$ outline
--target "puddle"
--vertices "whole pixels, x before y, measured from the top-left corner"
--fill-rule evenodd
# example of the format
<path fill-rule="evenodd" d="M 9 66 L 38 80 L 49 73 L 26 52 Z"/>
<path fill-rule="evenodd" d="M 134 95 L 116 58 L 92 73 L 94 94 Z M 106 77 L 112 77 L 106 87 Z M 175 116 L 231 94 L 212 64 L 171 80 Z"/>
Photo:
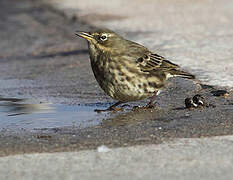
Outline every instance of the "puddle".
<path fill-rule="evenodd" d="M 81 128 L 93 126 L 99 124 L 102 120 L 102 119 L 108 115 L 105 113 L 97 114 L 94 110 L 97 106 L 77 105 L 70 105 L 58 104 L 42 103 L 38 104 L 34 103 L 29 103 L 29 101 L 15 98 L 4 98 L 0 97 L 0 130 L 5 129 L 17 130 L 18 129 L 33 130 L 37 129 L 50 128 L 70 126 L 79 127 Z"/>

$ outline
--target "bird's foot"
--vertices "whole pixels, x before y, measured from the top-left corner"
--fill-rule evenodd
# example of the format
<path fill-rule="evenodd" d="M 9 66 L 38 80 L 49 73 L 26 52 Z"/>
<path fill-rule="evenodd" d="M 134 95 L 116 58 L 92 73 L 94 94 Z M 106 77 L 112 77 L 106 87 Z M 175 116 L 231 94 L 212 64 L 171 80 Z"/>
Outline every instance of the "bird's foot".
<path fill-rule="evenodd" d="M 110 107 L 106 109 L 95 109 L 94 111 L 98 113 L 105 112 L 110 112 L 108 111 L 115 112 L 122 111 L 125 109 L 122 107 Z"/>
<path fill-rule="evenodd" d="M 123 103 L 124 102 L 119 101 L 117 102 L 108 108 L 106 109 L 101 110 L 99 109 L 95 109 L 94 111 L 98 113 L 103 112 L 111 111 L 114 112 L 121 111 L 125 108 L 122 108 L 128 105 L 124 105 L 121 107 L 116 107 L 119 105 Z"/>

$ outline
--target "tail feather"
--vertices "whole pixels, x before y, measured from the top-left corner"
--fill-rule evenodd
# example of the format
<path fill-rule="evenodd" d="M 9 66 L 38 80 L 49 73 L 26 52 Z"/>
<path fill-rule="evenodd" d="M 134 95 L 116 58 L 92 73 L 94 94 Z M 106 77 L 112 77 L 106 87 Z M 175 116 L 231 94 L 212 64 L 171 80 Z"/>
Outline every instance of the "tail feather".
<path fill-rule="evenodd" d="M 172 76 L 180 77 L 190 79 L 195 79 L 195 76 L 187 72 L 177 69 L 173 69 L 169 71 L 169 74 Z"/>

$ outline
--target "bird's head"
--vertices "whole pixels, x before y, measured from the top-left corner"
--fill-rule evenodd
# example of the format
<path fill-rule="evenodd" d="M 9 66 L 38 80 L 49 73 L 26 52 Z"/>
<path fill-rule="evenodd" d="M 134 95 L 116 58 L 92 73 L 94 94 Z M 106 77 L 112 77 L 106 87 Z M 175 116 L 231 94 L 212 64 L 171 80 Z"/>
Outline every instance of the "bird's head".
<path fill-rule="evenodd" d="M 114 32 L 110 30 L 106 29 L 101 29 L 99 30 L 98 30 L 90 32 L 82 32 L 76 31 L 76 35 L 81 37 L 85 39 L 89 42 L 89 45 L 95 45 L 92 47 L 94 47 L 100 50 L 105 50 L 105 51 L 117 48 L 122 45 L 122 42 L 123 38 Z"/>

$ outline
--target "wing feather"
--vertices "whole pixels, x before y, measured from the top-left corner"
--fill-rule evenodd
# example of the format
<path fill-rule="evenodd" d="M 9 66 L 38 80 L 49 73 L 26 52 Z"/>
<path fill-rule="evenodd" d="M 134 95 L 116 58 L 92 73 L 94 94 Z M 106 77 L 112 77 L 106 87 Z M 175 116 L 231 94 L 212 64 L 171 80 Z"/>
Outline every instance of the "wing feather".
<path fill-rule="evenodd" d="M 143 57 L 138 58 L 141 60 L 137 63 L 139 63 L 139 67 L 140 67 L 142 71 L 155 71 L 159 69 L 162 70 L 176 69 L 180 67 L 179 66 L 167 60 L 163 57 L 157 54 L 155 54 L 148 52 L 150 53 L 146 53 Z"/>

